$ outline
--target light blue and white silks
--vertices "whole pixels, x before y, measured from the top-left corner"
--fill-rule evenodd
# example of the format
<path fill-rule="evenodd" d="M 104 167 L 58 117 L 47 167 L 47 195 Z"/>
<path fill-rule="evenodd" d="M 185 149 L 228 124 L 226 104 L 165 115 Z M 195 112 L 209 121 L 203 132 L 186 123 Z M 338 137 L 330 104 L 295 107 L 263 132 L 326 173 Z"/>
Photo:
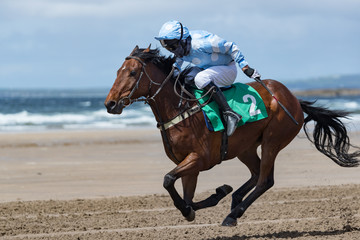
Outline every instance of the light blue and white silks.
<path fill-rule="evenodd" d="M 184 61 L 189 62 L 205 70 L 195 76 L 195 83 L 197 87 L 201 89 L 211 82 L 211 81 L 220 87 L 230 86 L 236 80 L 237 70 L 234 61 L 242 68 L 248 65 L 243 55 L 236 44 L 225 40 L 214 34 L 204 31 L 199 30 L 197 31 L 190 31 L 191 41 L 191 48 L 189 54 L 181 58 L 177 58 L 175 65 L 180 69 L 184 62 Z"/>

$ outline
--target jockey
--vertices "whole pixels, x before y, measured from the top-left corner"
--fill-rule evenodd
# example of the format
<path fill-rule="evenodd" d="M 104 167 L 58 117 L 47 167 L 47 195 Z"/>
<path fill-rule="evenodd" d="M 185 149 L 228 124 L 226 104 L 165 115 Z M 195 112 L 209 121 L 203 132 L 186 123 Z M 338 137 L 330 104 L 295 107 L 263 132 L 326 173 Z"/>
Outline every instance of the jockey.
<path fill-rule="evenodd" d="M 190 31 L 178 21 L 168 21 L 161 28 L 159 34 L 155 39 L 160 41 L 161 45 L 176 56 L 176 61 L 173 65 L 180 71 L 184 61 L 194 64 L 198 68 L 193 68 L 188 77 L 193 78 L 196 86 L 200 89 L 210 90 L 211 88 L 215 89 L 213 97 L 220 109 L 226 122 L 227 131 L 227 135 L 231 136 L 235 130 L 238 123 L 241 120 L 242 116 L 233 111 L 228 104 L 225 97 L 219 87 L 223 87 L 230 86 L 235 81 L 237 74 L 237 69 L 235 63 L 237 63 L 242 70 L 248 77 L 256 78 L 261 76 L 256 70 L 249 67 L 244 57 L 235 43 L 227 41 L 214 34 L 202 30 Z"/>

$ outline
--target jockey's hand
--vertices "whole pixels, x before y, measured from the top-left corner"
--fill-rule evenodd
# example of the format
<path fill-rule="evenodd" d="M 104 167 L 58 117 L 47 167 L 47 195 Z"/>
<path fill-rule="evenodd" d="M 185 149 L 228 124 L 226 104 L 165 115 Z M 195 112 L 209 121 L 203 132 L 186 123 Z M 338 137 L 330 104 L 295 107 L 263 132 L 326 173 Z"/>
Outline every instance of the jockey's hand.
<path fill-rule="evenodd" d="M 257 70 L 250 67 L 247 68 L 242 71 L 246 74 L 244 75 L 246 75 L 250 78 L 254 79 L 259 78 L 261 78 L 261 76 L 259 72 Z"/>

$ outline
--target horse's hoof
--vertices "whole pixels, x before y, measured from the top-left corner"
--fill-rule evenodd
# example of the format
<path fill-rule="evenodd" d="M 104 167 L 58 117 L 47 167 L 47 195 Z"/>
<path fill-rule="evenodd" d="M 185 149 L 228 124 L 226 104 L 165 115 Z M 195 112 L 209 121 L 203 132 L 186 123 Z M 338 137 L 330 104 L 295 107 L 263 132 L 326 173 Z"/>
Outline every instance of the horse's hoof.
<path fill-rule="evenodd" d="M 233 191 L 233 188 L 230 186 L 225 184 L 222 186 L 217 188 L 216 191 L 219 195 L 221 192 L 225 194 L 225 196 Z"/>
<path fill-rule="evenodd" d="M 186 220 L 190 222 L 193 221 L 194 221 L 195 217 L 195 212 L 191 206 L 189 206 L 190 210 L 189 214 L 185 217 Z"/>
<path fill-rule="evenodd" d="M 223 222 L 222 225 L 222 226 L 233 227 L 237 225 L 237 220 L 233 218 L 229 217 L 226 217 Z"/>

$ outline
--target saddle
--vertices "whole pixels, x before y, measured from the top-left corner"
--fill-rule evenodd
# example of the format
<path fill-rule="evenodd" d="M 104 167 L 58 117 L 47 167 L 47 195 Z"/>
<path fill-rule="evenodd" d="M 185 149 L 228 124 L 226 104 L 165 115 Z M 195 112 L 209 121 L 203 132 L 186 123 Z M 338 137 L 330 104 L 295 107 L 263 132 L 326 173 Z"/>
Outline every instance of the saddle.
<path fill-rule="evenodd" d="M 237 126 L 241 126 L 249 122 L 253 122 L 258 121 L 267 117 L 267 113 L 266 108 L 262 99 L 255 89 L 248 85 L 240 83 L 236 83 L 226 88 L 221 88 L 226 98 L 229 105 L 232 109 L 243 117 L 239 122 Z M 202 107 L 202 110 L 206 119 L 207 128 L 211 131 L 222 131 L 225 129 L 224 124 L 222 120 L 222 115 L 219 110 L 219 108 L 215 101 L 210 100 L 207 104 Z M 209 100 L 208 96 L 201 98 L 204 94 L 204 90 L 194 89 L 193 91 L 196 98 L 200 99 L 199 103 L 203 105 Z"/>

